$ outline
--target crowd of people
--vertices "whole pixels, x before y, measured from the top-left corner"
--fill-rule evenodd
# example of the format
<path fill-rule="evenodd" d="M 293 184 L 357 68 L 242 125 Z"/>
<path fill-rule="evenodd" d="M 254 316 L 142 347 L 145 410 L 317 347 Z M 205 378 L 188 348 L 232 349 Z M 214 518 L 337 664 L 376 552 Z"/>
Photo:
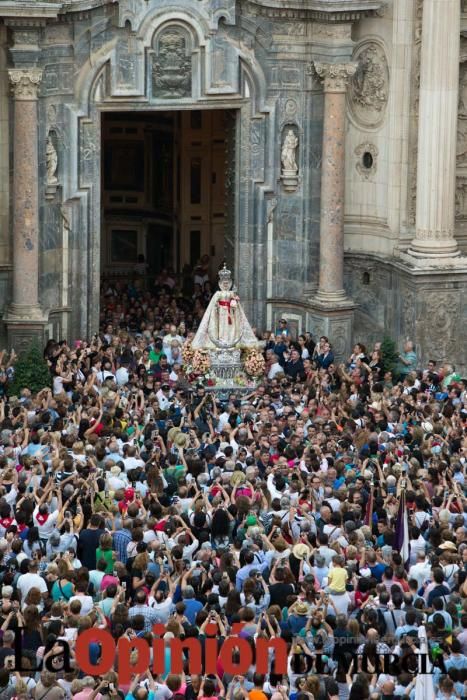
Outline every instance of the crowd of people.
<path fill-rule="evenodd" d="M 208 273 L 200 266 L 190 288 L 181 288 L 175 276 L 164 271 L 149 291 L 132 284 L 108 283 L 102 288 L 100 333 L 72 344 L 49 341 L 43 353 L 51 372 L 50 386 L 33 395 L 26 387 L 15 397 L 7 389 L 15 364 L 6 353 L 2 354 L 0 413 L 0 700 L 119 700 L 216 700 L 224 696 L 232 700 L 387 700 L 416 697 L 417 674 L 381 666 L 384 655 L 410 656 L 426 642 L 432 669 L 433 698 L 451 700 L 467 696 L 467 544 L 466 531 L 467 383 L 450 365 L 420 367 L 412 344 L 407 341 L 396 364 L 390 366 L 380 343 L 369 349 L 359 342 L 344 363 L 335 361 L 331 339 L 306 333 L 295 338 L 284 319 L 263 335 L 266 373 L 255 390 L 223 399 L 186 374 L 182 358 L 183 343 L 192 337 L 212 293 Z M 260 675 L 253 664 L 240 675 L 229 674 L 218 658 L 216 674 L 172 673 L 169 646 L 174 638 L 197 638 L 204 646 L 209 622 L 217 625 L 219 646 L 237 622 L 253 652 L 258 639 L 283 638 L 290 656 L 287 674 L 277 674 L 272 653 L 268 673 Z M 118 683 L 118 654 L 112 670 L 98 676 L 85 675 L 73 655 L 77 638 L 89 629 L 105 629 L 116 639 L 146 639 L 150 645 L 154 623 L 165 624 L 164 672 L 155 676 L 150 667 L 127 684 Z M 405 561 L 397 542 L 397 522 L 402 491 L 408 515 L 409 558 Z M 71 668 L 63 668 L 62 639 L 71 649 Z M 97 643 L 89 646 L 90 659 L 97 664 L 102 651 Z"/>

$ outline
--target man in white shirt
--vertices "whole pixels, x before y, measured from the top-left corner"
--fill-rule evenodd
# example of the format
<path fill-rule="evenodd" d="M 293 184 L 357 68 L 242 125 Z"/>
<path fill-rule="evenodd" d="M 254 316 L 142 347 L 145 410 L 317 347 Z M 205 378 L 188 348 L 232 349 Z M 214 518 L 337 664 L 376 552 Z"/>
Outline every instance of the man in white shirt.
<path fill-rule="evenodd" d="M 38 562 L 32 559 L 29 564 L 29 573 L 20 575 L 17 582 L 17 589 L 21 595 L 21 599 L 23 602 L 32 588 L 37 588 L 45 599 L 48 594 L 48 589 L 45 581 L 38 573 Z"/>
<path fill-rule="evenodd" d="M 59 514 L 59 510 L 55 510 L 53 513 L 49 513 L 49 507 L 45 502 L 36 507 L 33 513 L 33 519 L 34 525 L 38 528 L 40 540 L 47 540 L 55 529 Z"/>
<path fill-rule="evenodd" d="M 133 444 L 132 446 L 128 447 L 127 456 L 123 460 L 126 474 L 131 470 L 136 469 L 139 467 L 144 467 L 144 461 L 136 456 L 137 453 L 136 448 Z"/>
<path fill-rule="evenodd" d="M 420 589 L 423 583 L 429 579 L 431 574 L 431 565 L 427 560 L 424 552 L 419 551 L 417 555 L 417 563 L 411 566 L 409 570 L 409 579 L 412 578 L 416 580 Z"/>
<path fill-rule="evenodd" d="M 272 357 L 273 362 L 272 363 L 268 373 L 268 379 L 271 380 L 275 378 L 277 374 L 284 373 L 284 368 L 280 365 L 278 356 L 275 354 L 273 354 Z"/>
<path fill-rule="evenodd" d="M 184 339 L 181 336 L 177 334 L 177 329 L 175 325 L 171 325 L 169 333 L 163 337 L 163 348 L 164 354 L 169 355 L 170 353 L 170 348 L 173 341 L 177 341 L 181 347 Z"/>

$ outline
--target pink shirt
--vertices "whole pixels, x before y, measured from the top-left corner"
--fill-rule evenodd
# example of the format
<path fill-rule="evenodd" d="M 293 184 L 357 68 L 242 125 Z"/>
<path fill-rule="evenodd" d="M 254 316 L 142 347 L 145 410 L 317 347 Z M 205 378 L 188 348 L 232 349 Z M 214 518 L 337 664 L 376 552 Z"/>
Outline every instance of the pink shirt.
<path fill-rule="evenodd" d="M 83 690 L 73 696 L 73 700 L 87 700 L 92 694 L 94 692 L 92 688 L 84 688 Z M 103 695 L 99 693 L 95 696 L 95 700 L 102 700 Z"/>

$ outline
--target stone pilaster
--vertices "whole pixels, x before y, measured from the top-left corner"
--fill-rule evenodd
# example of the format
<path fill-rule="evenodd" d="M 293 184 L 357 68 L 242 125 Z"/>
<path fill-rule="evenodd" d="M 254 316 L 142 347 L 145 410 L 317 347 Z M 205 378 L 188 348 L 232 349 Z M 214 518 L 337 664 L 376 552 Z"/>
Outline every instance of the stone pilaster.
<path fill-rule="evenodd" d="M 460 21 L 460 0 L 425 0 L 423 7 L 418 139 L 416 221 L 416 233 L 409 250 L 409 254 L 419 257 L 444 258 L 460 255 L 454 238 L 455 210 L 457 117 L 458 105 Z"/>
<path fill-rule="evenodd" d="M 316 297 L 310 300 L 312 307 L 311 322 L 321 333 L 329 336 L 331 341 L 338 336 L 340 348 L 336 354 L 340 360 L 347 351 L 351 341 L 354 303 L 347 298 L 344 288 L 344 206 L 345 184 L 345 135 L 346 91 L 351 77 L 355 74 L 357 65 L 351 62 L 341 63 L 327 63 L 315 62 L 314 66 L 317 74 L 323 81 L 324 99 L 324 113 L 321 176 L 319 285 Z"/>
<path fill-rule="evenodd" d="M 43 314 L 39 305 L 38 290 L 39 267 L 38 232 L 39 224 L 38 201 L 38 144 L 37 103 L 38 89 L 42 79 L 42 69 L 34 68 L 13 68 L 8 71 L 14 99 L 13 144 L 14 173 L 13 180 L 13 290 L 12 301 L 5 316 L 10 344 L 17 347 L 26 342 L 33 336 L 41 335 L 44 321 Z"/>

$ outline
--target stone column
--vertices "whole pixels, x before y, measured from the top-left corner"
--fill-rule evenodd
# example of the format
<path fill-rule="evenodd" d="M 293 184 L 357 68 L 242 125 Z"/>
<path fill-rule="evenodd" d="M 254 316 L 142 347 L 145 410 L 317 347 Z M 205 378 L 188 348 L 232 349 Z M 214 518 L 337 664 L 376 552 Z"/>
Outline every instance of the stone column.
<path fill-rule="evenodd" d="M 8 71 L 14 97 L 13 148 L 13 166 L 14 170 L 12 207 L 13 221 L 13 290 L 12 301 L 7 311 L 5 319 L 8 329 L 10 342 L 21 345 L 40 332 L 44 320 L 39 304 L 38 288 L 39 270 L 38 230 L 39 226 L 38 197 L 38 147 L 37 98 L 38 88 L 42 78 L 42 69 L 35 68 L 15 68 Z"/>
<path fill-rule="evenodd" d="M 308 320 L 315 335 L 327 335 L 332 343 L 337 362 L 343 360 L 351 347 L 354 305 L 346 296 L 344 289 L 344 205 L 345 183 L 345 133 L 346 91 L 350 78 L 355 74 L 357 65 L 349 62 L 335 64 L 315 62 L 314 66 L 317 74 L 324 82 L 324 109 L 323 140 L 321 170 L 321 197 L 319 283 L 317 294 L 310 301 L 311 312 Z"/>
<path fill-rule="evenodd" d="M 457 256 L 459 253 L 454 235 L 455 219 L 456 153 L 459 78 L 460 0 L 425 0 L 423 8 L 418 139 L 416 222 L 416 233 L 408 252 L 418 257 L 436 258 Z"/>
<path fill-rule="evenodd" d="M 315 69 L 320 78 L 324 79 L 324 112 L 321 187 L 320 250 L 319 283 L 317 301 L 331 305 L 342 303 L 347 301 L 344 289 L 343 277 L 344 265 L 344 205 L 345 183 L 345 133 L 346 91 L 349 80 L 356 71 L 356 64 L 352 63 L 337 64 L 315 63 Z"/>

